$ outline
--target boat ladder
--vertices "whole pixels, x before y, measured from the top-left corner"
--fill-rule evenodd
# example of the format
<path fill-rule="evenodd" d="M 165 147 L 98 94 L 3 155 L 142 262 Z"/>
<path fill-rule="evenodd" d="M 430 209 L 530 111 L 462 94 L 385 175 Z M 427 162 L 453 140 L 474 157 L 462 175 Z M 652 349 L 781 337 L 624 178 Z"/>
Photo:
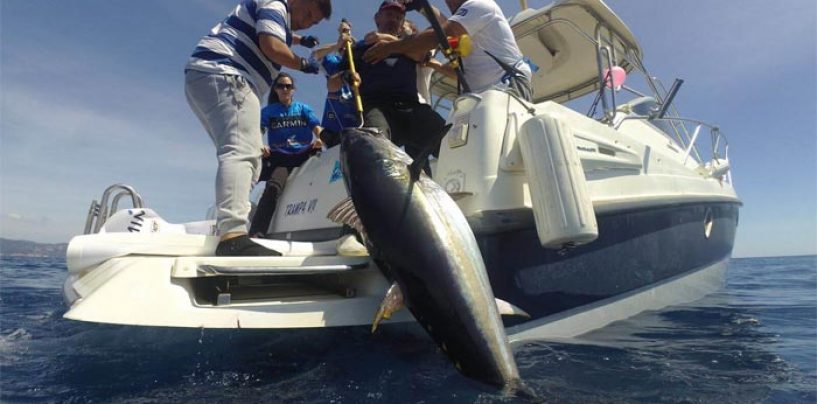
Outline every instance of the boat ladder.
<path fill-rule="evenodd" d="M 108 187 L 104 192 L 100 201 L 92 200 L 86 220 L 84 234 L 98 233 L 101 229 L 106 221 L 112 214 L 118 210 L 118 205 L 121 199 L 126 196 L 130 196 L 133 208 L 143 208 L 144 204 L 142 198 L 136 190 L 131 186 L 124 184 L 115 184 Z"/>

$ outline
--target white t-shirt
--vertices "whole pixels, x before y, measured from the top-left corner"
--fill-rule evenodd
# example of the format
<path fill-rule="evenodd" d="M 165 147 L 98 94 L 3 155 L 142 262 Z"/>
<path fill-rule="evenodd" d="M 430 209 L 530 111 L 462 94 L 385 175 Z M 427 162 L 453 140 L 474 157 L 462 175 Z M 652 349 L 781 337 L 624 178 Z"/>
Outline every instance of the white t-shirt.
<path fill-rule="evenodd" d="M 420 103 L 431 105 L 431 93 L 430 89 L 431 77 L 433 73 L 433 69 L 429 67 L 422 66 L 418 64 L 417 69 L 416 75 L 418 92 L 418 98 Z"/>
<path fill-rule="evenodd" d="M 484 52 L 486 50 L 503 62 L 520 70 L 531 80 L 531 70 L 527 63 L 523 61 L 523 56 L 515 40 L 510 25 L 499 6 L 492 0 L 468 0 L 460 6 L 458 10 L 448 19 L 458 23 L 463 26 L 471 38 L 473 45 L 472 53 L 463 59 L 463 65 L 465 72 L 465 78 L 469 85 L 472 92 L 477 93 L 487 90 L 494 86 L 507 87 L 501 80 L 506 73 L 504 69 L 491 57 Z"/>

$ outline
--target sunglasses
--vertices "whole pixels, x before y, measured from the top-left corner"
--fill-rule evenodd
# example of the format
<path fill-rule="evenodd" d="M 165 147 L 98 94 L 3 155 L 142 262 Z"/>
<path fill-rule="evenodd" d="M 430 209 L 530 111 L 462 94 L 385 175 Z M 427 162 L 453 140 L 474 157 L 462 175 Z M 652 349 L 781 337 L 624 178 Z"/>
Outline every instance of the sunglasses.
<path fill-rule="evenodd" d="M 275 83 L 274 88 L 279 89 L 293 90 L 295 88 L 293 84 L 276 84 Z"/>

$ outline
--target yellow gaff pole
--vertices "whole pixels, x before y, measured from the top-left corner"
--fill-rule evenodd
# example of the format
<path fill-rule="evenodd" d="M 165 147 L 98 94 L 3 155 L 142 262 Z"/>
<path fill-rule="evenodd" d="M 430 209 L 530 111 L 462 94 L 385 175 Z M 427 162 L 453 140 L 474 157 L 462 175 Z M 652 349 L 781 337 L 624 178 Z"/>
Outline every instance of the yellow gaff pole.
<path fill-rule="evenodd" d="M 355 99 L 355 104 L 359 117 L 359 121 L 360 125 L 358 127 L 363 127 L 363 110 L 361 96 L 360 98 L 359 88 L 356 82 L 354 80 L 350 84 L 352 87 Z M 356 75 L 356 69 L 353 57 L 352 46 L 352 41 L 350 40 L 346 42 L 345 50 L 346 48 L 346 55 L 349 62 L 349 69 L 352 75 Z"/>

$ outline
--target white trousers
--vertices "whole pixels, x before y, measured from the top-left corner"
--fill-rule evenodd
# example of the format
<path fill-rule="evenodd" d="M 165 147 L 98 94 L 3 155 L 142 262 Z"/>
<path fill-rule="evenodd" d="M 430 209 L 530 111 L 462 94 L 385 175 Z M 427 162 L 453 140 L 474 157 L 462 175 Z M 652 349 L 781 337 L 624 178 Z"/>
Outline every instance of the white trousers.
<path fill-rule="evenodd" d="M 208 133 L 216 148 L 218 163 L 216 182 L 217 234 L 222 235 L 229 232 L 247 232 L 250 207 L 249 197 L 252 185 L 259 177 L 262 152 L 262 135 L 260 127 L 260 103 L 250 84 L 242 76 L 202 72 L 189 69 L 185 75 L 185 93 L 190 106 Z"/>

